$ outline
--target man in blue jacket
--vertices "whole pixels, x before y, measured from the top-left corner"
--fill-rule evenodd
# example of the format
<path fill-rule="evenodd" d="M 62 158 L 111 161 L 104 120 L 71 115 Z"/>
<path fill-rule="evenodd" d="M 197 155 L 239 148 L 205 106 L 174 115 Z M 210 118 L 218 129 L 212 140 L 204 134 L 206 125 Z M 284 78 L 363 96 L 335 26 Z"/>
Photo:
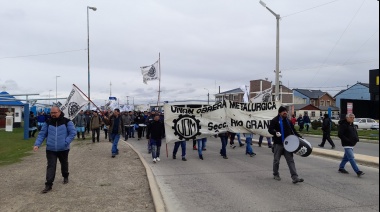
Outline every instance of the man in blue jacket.
<path fill-rule="evenodd" d="M 64 179 L 62 183 L 67 184 L 68 182 L 68 178 L 69 174 L 68 169 L 68 156 L 70 148 L 70 144 L 75 137 L 76 133 L 76 130 L 72 121 L 64 117 L 64 113 L 60 111 L 59 107 L 51 107 L 51 119 L 44 125 L 39 133 L 34 145 L 34 151 L 37 151 L 45 139 L 46 137 L 46 157 L 48 162 L 47 167 L 45 187 L 42 191 L 42 193 L 46 193 L 52 190 L 52 186 L 55 178 L 57 159 L 58 158 L 61 164 L 61 172 Z"/>

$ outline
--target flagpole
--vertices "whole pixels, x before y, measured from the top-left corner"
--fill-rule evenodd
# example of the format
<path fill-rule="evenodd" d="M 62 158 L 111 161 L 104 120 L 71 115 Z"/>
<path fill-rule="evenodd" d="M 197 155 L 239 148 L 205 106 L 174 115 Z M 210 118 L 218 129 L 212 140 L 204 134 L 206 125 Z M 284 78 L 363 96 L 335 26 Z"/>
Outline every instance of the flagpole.
<path fill-rule="evenodd" d="M 160 88 L 161 80 L 161 69 L 160 56 L 160 52 L 159 54 L 159 61 L 158 59 L 159 63 L 159 86 L 158 95 L 157 108 L 159 108 L 160 96 L 160 92 L 161 92 Z M 160 112 L 162 111 L 160 110 L 159 110 Z"/>
<path fill-rule="evenodd" d="M 103 113 L 95 103 L 82 91 L 81 90 L 81 89 L 74 84 L 72 85 L 77 88 L 79 92 L 80 91 L 88 100 L 89 101 L 103 114 Z"/>

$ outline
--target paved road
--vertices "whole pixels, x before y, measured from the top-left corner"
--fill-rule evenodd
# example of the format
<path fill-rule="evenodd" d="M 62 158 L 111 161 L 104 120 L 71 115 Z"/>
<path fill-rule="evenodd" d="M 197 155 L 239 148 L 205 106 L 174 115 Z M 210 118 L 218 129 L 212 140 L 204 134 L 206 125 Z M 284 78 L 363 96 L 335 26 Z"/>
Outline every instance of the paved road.
<path fill-rule="evenodd" d="M 312 156 L 305 158 L 295 156 L 296 164 L 299 175 L 305 179 L 304 183 L 293 185 L 290 176 L 284 157 L 280 165 L 280 174 L 283 181 L 276 181 L 272 179 L 272 164 L 273 156 L 269 148 L 265 147 L 260 148 L 254 145 L 254 151 L 258 154 L 252 158 L 245 155 L 245 147 L 233 149 L 228 147 L 227 152 L 229 159 L 222 159 L 219 153 L 221 145 L 219 139 L 211 138 L 207 143 L 207 149 L 204 153 L 205 160 L 198 159 L 197 151 L 191 150 L 192 142 L 187 143 L 187 162 L 181 161 L 179 153 L 176 160 L 171 159 L 171 153 L 174 144 L 168 144 L 170 158 L 166 157 L 165 145 L 161 151 L 161 162 L 153 165 L 151 157 L 147 152 L 145 139 L 138 141 L 134 139 L 128 140 L 134 147 L 141 152 L 150 165 L 160 188 L 167 208 L 169 212 L 180 211 L 293 211 L 379 211 L 379 170 L 374 168 L 359 166 L 366 174 L 361 178 L 356 177 L 350 165 L 346 166 L 350 174 L 346 175 L 337 172 L 339 161 L 320 157 Z"/>
<path fill-rule="evenodd" d="M 354 152 L 358 154 L 360 154 L 372 156 L 379 157 L 379 143 L 373 143 L 359 142 L 355 147 Z M 321 143 L 322 139 L 321 137 L 312 137 L 304 135 L 303 137 L 308 141 L 311 143 L 314 148 L 321 148 L 317 145 Z M 343 152 L 344 150 L 341 144 L 341 143 L 340 139 L 336 138 L 332 138 L 332 139 L 336 146 L 335 150 Z M 331 149 L 331 145 L 326 141 L 324 148 L 329 149 Z"/>

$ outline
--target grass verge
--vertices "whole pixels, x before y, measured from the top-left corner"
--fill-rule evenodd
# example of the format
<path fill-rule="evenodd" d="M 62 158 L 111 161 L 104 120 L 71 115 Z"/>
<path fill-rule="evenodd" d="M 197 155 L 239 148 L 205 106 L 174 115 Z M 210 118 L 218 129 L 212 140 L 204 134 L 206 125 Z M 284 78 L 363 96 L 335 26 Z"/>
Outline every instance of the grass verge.
<path fill-rule="evenodd" d="M 23 132 L 24 134 L 23 128 L 15 128 L 14 127 L 13 132 L 7 132 L 3 129 L 0 129 L 0 166 L 8 165 L 14 163 L 21 161 L 21 157 L 22 158 L 26 156 L 32 154 L 32 150 L 35 139 L 24 140 L 23 137 Z"/>

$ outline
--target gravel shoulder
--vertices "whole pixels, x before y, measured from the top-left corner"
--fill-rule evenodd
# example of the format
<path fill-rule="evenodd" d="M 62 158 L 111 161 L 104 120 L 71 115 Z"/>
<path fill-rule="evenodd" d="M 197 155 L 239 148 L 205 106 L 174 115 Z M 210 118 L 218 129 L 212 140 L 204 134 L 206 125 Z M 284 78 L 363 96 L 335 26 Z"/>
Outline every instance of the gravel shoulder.
<path fill-rule="evenodd" d="M 119 148 L 120 154 L 115 158 L 111 158 L 111 143 L 103 139 L 98 143 L 92 143 L 88 137 L 86 140 L 74 140 L 69 154 L 69 183 L 65 185 L 61 184 L 63 179 L 60 172 L 60 163 L 58 162 L 55 180 L 52 191 L 46 194 L 39 193 L 44 188 L 46 169 L 46 164 L 45 147 L 41 147 L 38 151 L 30 156 L 25 157 L 22 162 L 8 166 L 0 167 L 0 211 L 4 212 L 9 211 L 155 211 L 153 201 L 145 168 L 137 154 L 122 140 L 119 141 Z M 105 137 L 102 133 L 101 137 Z"/>

